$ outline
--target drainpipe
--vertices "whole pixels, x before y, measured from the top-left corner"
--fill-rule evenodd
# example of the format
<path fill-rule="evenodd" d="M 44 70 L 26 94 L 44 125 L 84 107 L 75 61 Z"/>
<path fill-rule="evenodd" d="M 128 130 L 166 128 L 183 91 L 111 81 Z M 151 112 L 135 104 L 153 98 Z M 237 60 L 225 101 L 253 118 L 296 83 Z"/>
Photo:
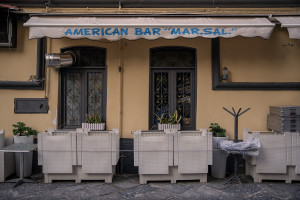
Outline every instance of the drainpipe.
<path fill-rule="evenodd" d="M 120 94 L 120 100 L 119 104 L 120 108 L 119 119 L 119 127 L 121 135 L 122 137 L 123 131 L 123 100 L 123 69 L 123 41 L 121 40 L 119 40 L 119 69 L 120 79 L 120 83 L 119 88 L 120 86 L 120 91 L 119 96 Z"/>
<path fill-rule="evenodd" d="M 0 81 L 0 89 L 7 89 L 26 90 L 43 90 L 44 88 L 45 71 L 44 64 L 44 56 L 46 49 L 46 42 L 45 38 L 42 38 L 37 40 L 37 57 L 36 72 L 36 76 L 35 80 L 31 81 Z"/>

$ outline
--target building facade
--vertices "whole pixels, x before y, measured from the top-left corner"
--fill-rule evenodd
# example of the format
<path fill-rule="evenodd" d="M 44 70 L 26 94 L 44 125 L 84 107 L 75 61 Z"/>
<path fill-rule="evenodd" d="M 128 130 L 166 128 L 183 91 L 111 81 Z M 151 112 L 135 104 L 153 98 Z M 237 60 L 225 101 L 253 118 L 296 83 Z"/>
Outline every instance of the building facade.
<path fill-rule="evenodd" d="M 233 139 L 234 129 L 233 118 L 222 108 L 252 108 L 239 121 L 239 138 L 242 139 L 242 128 L 254 130 L 267 130 L 267 116 L 270 106 L 291 105 L 300 105 L 300 54 L 299 31 L 296 27 L 300 25 L 300 4 L 295 1 L 275 1 L 269 4 L 255 4 L 250 1 L 226 4 L 222 1 L 218 4 L 207 1 L 189 1 L 183 5 L 183 1 L 177 1 L 173 4 L 163 0 L 160 5 L 148 0 L 142 3 L 138 1 L 110 2 L 106 4 L 84 4 L 79 1 L 65 2 L 27 1 L 23 4 L 19 1 L 4 1 L 5 5 L 1 5 L 1 30 L 3 47 L 0 51 L 0 128 L 5 130 L 7 135 L 12 135 L 12 124 L 21 121 L 41 132 L 49 128 L 60 129 L 73 129 L 79 127 L 86 119 L 86 115 L 98 113 L 106 124 L 106 129 L 119 128 L 123 142 L 130 142 L 132 136 L 130 131 L 155 129 L 157 122 L 155 115 L 166 113 L 173 113 L 176 109 L 182 117 L 181 124 L 183 129 L 192 130 L 209 127 L 210 123 L 218 123 L 226 129 L 229 137 Z M 73 65 L 59 68 L 45 67 L 45 53 L 67 54 L 72 56 Z M 292 36 L 290 26 L 284 27 L 286 17 L 292 23 L 296 21 L 293 26 L 297 36 Z M 228 69 L 228 78 L 222 79 L 224 66 Z M 198 20 L 198 25 L 192 20 Z M 4 38 L 10 37 L 9 41 Z"/>

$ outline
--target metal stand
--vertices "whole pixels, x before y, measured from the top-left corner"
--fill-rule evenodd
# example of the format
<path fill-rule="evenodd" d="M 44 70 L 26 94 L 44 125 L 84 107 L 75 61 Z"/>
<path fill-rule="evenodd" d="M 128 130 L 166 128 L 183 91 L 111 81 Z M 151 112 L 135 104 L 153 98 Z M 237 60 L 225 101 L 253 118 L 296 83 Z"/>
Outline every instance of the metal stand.
<path fill-rule="evenodd" d="M 223 106 L 223 109 L 229 113 L 234 116 L 235 120 L 234 138 L 234 143 L 237 143 L 238 141 L 238 117 L 240 116 L 249 110 L 251 109 L 249 108 L 248 108 L 242 112 L 240 107 L 238 111 L 237 114 L 235 110 L 232 106 L 233 113 L 225 108 Z M 240 185 L 242 182 L 246 182 L 238 176 L 238 156 L 237 154 L 233 155 L 235 156 L 234 175 L 231 178 L 224 183 L 225 184 L 234 182 L 235 180 L 235 178 Z"/>
<path fill-rule="evenodd" d="M 37 182 L 29 179 L 25 179 L 24 176 L 24 153 L 26 152 L 20 152 L 20 178 L 18 179 L 14 179 L 6 181 L 6 182 L 11 183 L 17 183 L 13 186 L 14 188 L 24 183 L 33 183 Z"/>

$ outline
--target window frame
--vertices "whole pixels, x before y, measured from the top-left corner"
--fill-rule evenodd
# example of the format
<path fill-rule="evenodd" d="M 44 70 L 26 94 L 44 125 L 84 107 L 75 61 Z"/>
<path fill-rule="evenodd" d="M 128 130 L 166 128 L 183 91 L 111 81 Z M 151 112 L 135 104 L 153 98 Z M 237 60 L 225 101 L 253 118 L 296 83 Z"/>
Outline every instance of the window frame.
<path fill-rule="evenodd" d="M 212 47 L 212 64 L 211 68 L 212 72 L 212 90 L 300 90 L 300 82 L 222 82 L 221 80 L 220 59 L 220 39 L 218 38 L 213 38 L 211 43 Z"/>
<path fill-rule="evenodd" d="M 81 122 L 84 122 L 86 118 L 87 108 L 87 89 L 88 91 L 87 74 L 90 72 L 101 72 L 103 73 L 102 92 L 102 121 L 106 123 L 106 119 L 107 95 L 107 77 L 106 54 L 106 50 L 105 48 L 95 47 L 90 47 L 90 46 L 87 48 L 92 48 L 103 49 L 105 54 L 105 66 L 74 66 L 66 67 L 58 69 L 59 71 L 59 103 L 58 107 L 59 111 L 58 118 L 58 128 L 61 129 L 74 129 L 82 127 L 80 126 L 82 125 L 76 126 L 68 126 L 64 125 L 66 119 L 65 100 L 65 91 L 66 87 L 65 82 L 66 75 L 69 71 L 71 73 L 73 72 L 77 72 L 81 73 L 81 86 L 82 93 L 80 109 L 81 115 Z M 62 52 L 71 50 L 72 48 L 76 49 L 77 47 L 76 45 L 75 47 L 61 49 Z M 78 46 L 79 47 L 77 48 L 82 48 L 82 46 Z"/>
<path fill-rule="evenodd" d="M 0 48 L 16 48 L 17 46 L 17 23 L 16 19 L 12 17 L 10 11 L 8 10 L 6 10 L 6 12 L 2 10 L 1 12 L 0 10 L 1 15 L 8 13 L 7 14 L 6 21 L 7 31 L 7 35 L 4 36 L 6 36 L 8 41 L 0 41 Z"/>
<path fill-rule="evenodd" d="M 190 126 L 185 126 L 181 125 L 182 130 L 196 130 L 196 116 L 197 94 L 197 53 L 195 48 L 185 47 L 179 47 L 177 46 L 171 47 L 161 47 L 151 48 L 149 58 L 150 58 L 149 69 L 150 71 L 149 86 L 149 130 L 154 129 L 155 125 L 153 116 L 154 117 L 152 112 L 154 108 L 154 73 L 157 72 L 168 73 L 168 96 L 169 108 L 170 112 L 174 112 L 176 109 L 176 86 L 177 88 L 176 79 L 176 74 L 179 72 L 187 72 L 191 73 L 191 88 L 193 89 L 191 92 L 191 121 Z M 164 50 L 164 49 L 168 50 L 169 49 L 177 49 L 181 50 L 188 49 L 194 51 L 195 60 L 194 67 L 151 67 L 151 51 L 154 50 Z"/>

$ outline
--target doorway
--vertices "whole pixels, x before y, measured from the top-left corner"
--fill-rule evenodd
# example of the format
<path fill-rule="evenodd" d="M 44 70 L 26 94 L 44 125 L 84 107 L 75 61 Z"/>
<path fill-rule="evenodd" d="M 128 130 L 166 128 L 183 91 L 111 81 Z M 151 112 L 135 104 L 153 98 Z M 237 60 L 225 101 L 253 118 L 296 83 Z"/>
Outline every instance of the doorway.
<path fill-rule="evenodd" d="M 154 48 L 150 50 L 150 111 L 149 113 L 150 125 L 149 129 L 153 129 L 157 125 L 158 121 L 155 115 L 161 116 L 163 112 L 166 117 L 169 113 L 173 114 L 177 110 L 178 114 L 182 117 L 180 122 L 183 130 L 191 130 L 195 129 L 195 125 L 196 119 L 195 120 L 196 100 L 196 82 L 195 78 L 196 68 L 196 50 L 192 48 L 182 47 L 162 47 L 158 48 Z"/>

